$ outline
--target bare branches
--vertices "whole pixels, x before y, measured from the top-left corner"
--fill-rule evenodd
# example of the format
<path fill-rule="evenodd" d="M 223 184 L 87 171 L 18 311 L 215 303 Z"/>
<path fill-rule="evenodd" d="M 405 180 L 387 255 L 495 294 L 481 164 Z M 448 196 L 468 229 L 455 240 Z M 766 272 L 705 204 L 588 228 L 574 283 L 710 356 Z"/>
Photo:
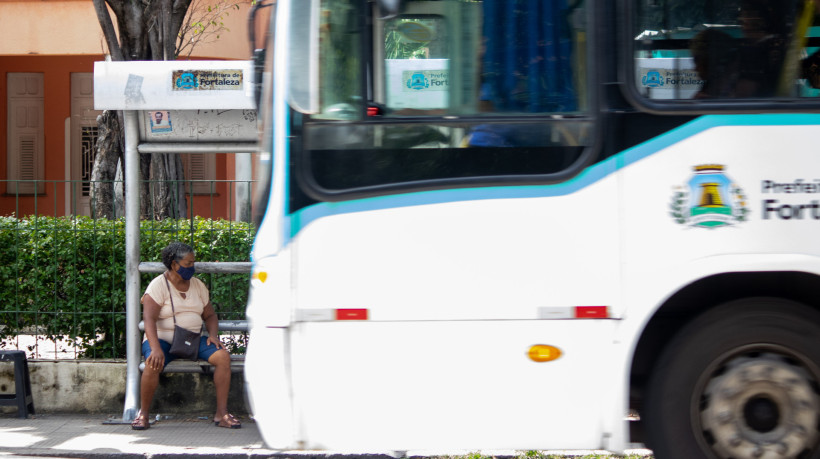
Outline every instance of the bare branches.
<path fill-rule="evenodd" d="M 254 3 L 256 0 L 92 0 L 110 53 L 113 60 L 163 60 L 174 59 L 181 55 L 189 57 L 197 45 L 214 41 L 219 38 L 221 33 L 228 30 L 223 21 L 231 12 L 238 11 L 242 3 Z M 110 13 L 109 8 L 116 18 L 118 28 L 115 30 Z"/>
<path fill-rule="evenodd" d="M 219 38 L 221 33 L 228 30 L 224 24 L 224 18 L 234 11 L 239 10 L 241 3 L 248 3 L 248 0 L 241 1 L 233 0 L 193 0 L 181 26 L 177 40 L 177 55 L 183 55 L 189 57 L 197 45 L 214 41 Z"/>

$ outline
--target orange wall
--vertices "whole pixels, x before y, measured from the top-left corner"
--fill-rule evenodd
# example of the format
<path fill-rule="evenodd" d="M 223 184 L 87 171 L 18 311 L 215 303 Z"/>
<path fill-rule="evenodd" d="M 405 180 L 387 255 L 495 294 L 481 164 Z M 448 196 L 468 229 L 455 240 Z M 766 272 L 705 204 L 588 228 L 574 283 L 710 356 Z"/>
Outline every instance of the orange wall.
<path fill-rule="evenodd" d="M 105 53 L 107 49 L 99 23 L 91 0 L 0 0 L 0 55 L 76 55 L 89 54 L 96 55 Z M 231 9 L 223 18 L 225 29 L 219 35 L 218 39 L 197 45 L 192 57 L 222 59 L 250 59 L 250 46 L 247 41 L 247 23 L 250 0 L 234 0 L 240 5 L 239 9 Z M 199 3 L 205 7 L 211 2 L 204 0 Z M 116 27 L 116 21 L 111 17 Z"/>
<path fill-rule="evenodd" d="M 104 60 L 105 44 L 91 0 L 0 0 L 0 180 L 7 179 L 7 102 L 6 73 L 11 72 L 25 72 L 44 73 L 45 143 L 44 179 L 61 181 L 65 179 L 65 121 L 70 115 L 70 73 L 75 72 L 93 72 L 93 61 Z M 218 40 L 198 45 L 192 59 L 249 59 L 251 54 L 247 38 L 247 21 L 251 0 L 235 0 L 241 5 L 239 10 L 232 10 L 223 19 L 228 30 L 221 32 Z M 0 215 L 28 215 L 36 212 L 42 215 L 63 215 L 65 211 L 64 185 L 47 184 L 46 191 L 39 196 L 17 198 L 4 195 L 6 186 L 0 182 Z M 233 217 L 225 208 L 235 200 L 227 184 L 219 183 L 215 196 L 195 196 L 193 207 L 197 215 L 227 218 Z M 216 156 L 216 176 L 218 180 L 232 179 L 234 175 L 234 157 L 230 153 Z M 200 4 L 207 5 L 209 1 L 203 0 Z"/>
<path fill-rule="evenodd" d="M 234 177 L 234 154 L 216 154 L 215 161 L 216 176 L 217 182 L 214 188 L 216 194 L 209 196 L 198 195 L 193 197 L 193 209 L 194 215 L 210 218 L 214 218 L 233 219 L 233 215 L 229 214 L 228 205 L 235 205 L 235 200 L 232 195 L 234 186 L 230 186 L 222 180 L 232 180 Z"/>
<path fill-rule="evenodd" d="M 0 87 L 0 162 L 0 178 L 7 179 L 7 104 L 7 72 L 28 72 L 44 74 L 44 130 L 45 134 L 44 155 L 44 180 L 65 180 L 65 121 L 70 115 L 70 73 L 75 72 L 93 72 L 93 62 L 104 57 L 97 56 L 0 56 L 0 64 L 2 83 Z M 64 201 L 63 185 L 59 185 L 56 190 L 53 184 L 48 184 L 45 195 L 36 196 L 37 213 L 43 215 L 63 215 Z M 20 197 L 19 200 L 4 194 L 0 198 L 0 215 L 8 215 L 12 213 L 19 215 L 29 215 L 34 213 L 35 205 L 35 197 Z M 0 193 L 6 193 L 4 184 Z"/>

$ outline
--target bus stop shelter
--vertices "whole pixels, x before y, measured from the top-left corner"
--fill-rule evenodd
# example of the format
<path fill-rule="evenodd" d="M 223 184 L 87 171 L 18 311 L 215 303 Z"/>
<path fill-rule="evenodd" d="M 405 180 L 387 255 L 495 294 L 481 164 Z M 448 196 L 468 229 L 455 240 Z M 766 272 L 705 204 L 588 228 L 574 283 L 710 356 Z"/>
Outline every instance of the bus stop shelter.
<path fill-rule="evenodd" d="M 119 110 L 123 112 L 125 141 L 124 150 L 126 261 L 126 333 L 127 375 L 123 422 L 132 422 L 139 409 L 141 339 L 139 324 L 141 317 L 140 294 L 140 272 L 157 272 L 157 263 L 140 263 L 140 202 L 139 183 L 140 153 L 236 153 L 243 157 L 237 159 L 237 169 L 249 182 L 251 164 L 250 153 L 256 151 L 257 128 L 254 95 L 254 73 L 251 61 L 138 61 L 116 62 L 95 62 L 94 77 L 94 108 L 98 110 Z M 250 272 L 250 263 L 197 263 L 197 272 Z"/>

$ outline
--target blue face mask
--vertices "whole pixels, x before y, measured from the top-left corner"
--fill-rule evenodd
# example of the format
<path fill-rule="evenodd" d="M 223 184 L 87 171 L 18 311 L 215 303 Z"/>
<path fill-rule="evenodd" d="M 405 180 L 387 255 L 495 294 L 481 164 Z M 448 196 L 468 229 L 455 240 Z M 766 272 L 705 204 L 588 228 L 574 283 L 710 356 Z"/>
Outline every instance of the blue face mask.
<path fill-rule="evenodd" d="M 193 266 L 187 268 L 180 266 L 180 267 L 177 271 L 177 273 L 181 276 L 183 280 L 188 280 L 192 278 L 195 273 L 195 267 Z"/>

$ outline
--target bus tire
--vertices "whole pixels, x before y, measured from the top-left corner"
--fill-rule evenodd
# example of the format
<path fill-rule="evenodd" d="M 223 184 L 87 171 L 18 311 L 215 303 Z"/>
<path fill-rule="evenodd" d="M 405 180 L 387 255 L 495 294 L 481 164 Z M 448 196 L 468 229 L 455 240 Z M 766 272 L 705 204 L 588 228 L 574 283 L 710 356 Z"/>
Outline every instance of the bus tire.
<path fill-rule="evenodd" d="M 777 298 L 750 298 L 730 302 L 704 313 L 682 329 L 663 352 L 652 375 L 647 389 L 646 410 L 642 420 L 646 428 L 648 444 L 657 459 L 796 458 L 820 458 L 820 434 L 818 420 L 820 403 L 820 312 L 802 304 Z"/>

